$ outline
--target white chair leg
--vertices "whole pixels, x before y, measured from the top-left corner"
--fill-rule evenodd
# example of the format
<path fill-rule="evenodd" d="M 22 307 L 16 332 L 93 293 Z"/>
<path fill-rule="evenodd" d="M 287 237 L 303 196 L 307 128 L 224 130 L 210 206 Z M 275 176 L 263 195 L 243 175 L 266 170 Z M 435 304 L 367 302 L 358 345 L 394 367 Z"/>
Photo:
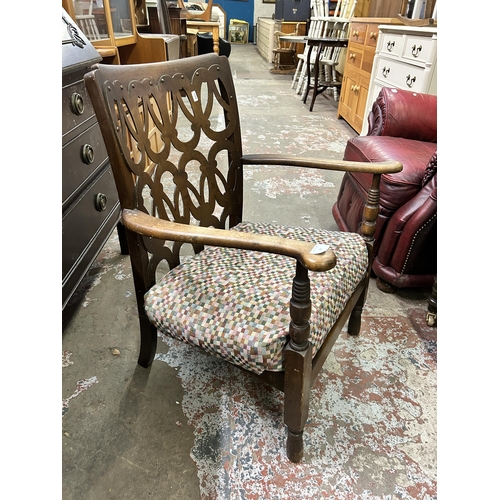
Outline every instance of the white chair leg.
<path fill-rule="evenodd" d="M 296 91 L 296 94 L 300 94 L 303 98 L 303 96 L 305 92 L 307 76 L 307 65 L 305 62 L 302 67 L 302 70 L 298 80 Z"/>
<path fill-rule="evenodd" d="M 302 70 L 303 61 L 304 60 L 299 58 L 297 65 L 297 67 L 292 80 L 291 88 L 293 89 L 297 85 L 299 78 L 299 76 Z"/>

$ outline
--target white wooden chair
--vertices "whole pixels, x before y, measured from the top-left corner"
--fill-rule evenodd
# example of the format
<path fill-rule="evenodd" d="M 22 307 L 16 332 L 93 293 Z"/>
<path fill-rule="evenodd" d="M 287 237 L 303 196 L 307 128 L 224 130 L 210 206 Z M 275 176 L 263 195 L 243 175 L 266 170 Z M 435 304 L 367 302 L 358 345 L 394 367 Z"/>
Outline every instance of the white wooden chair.
<path fill-rule="evenodd" d="M 93 1 L 75 1 L 74 4 L 76 21 L 82 31 L 85 35 L 90 41 L 102 39 L 97 26 L 95 17 L 92 13 L 93 7 Z"/>
<path fill-rule="evenodd" d="M 323 30 L 324 22 L 320 20 L 326 16 L 326 4 L 324 0 L 311 0 L 311 9 L 312 15 L 310 19 L 309 29 L 307 35 L 310 37 L 317 37 L 322 36 L 321 34 Z M 300 93 L 302 86 L 305 73 L 303 70 L 308 53 L 311 47 L 306 43 L 302 54 L 297 55 L 297 66 L 292 81 L 291 89 L 297 88 L 297 93 Z"/>
<path fill-rule="evenodd" d="M 337 4 L 333 16 L 328 16 L 327 4 L 321 0 L 312 0 L 312 14 L 310 28 L 307 36 L 312 37 L 322 37 L 329 38 L 346 37 L 349 25 L 350 19 L 354 13 L 357 0 L 340 0 Z M 321 57 L 320 62 L 320 77 L 322 81 L 331 82 L 332 86 L 336 81 L 335 69 L 338 64 L 341 48 L 327 48 Z M 296 88 L 296 92 L 303 98 L 307 89 L 306 81 L 307 77 L 307 68 L 305 63 L 309 50 L 312 50 L 311 55 L 311 60 L 315 60 L 317 47 L 311 48 L 306 44 L 303 54 L 298 56 L 298 60 L 297 69 L 292 80 L 292 88 Z M 338 99 L 338 90 L 333 85 L 334 99 Z"/>
<path fill-rule="evenodd" d="M 297 63 L 296 42 L 292 41 L 283 41 L 279 38 L 284 35 L 288 35 L 297 36 L 299 31 L 300 23 L 297 23 L 293 32 L 291 33 L 287 33 L 280 31 L 275 31 L 274 34 L 275 41 L 274 42 L 275 47 L 273 50 L 273 71 L 276 73 L 293 71 Z"/>
<path fill-rule="evenodd" d="M 337 101 L 339 96 L 338 90 L 336 85 L 337 81 L 336 76 L 336 69 L 338 65 L 342 48 L 337 47 L 333 48 L 330 47 L 325 49 L 320 59 L 320 72 L 323 76 L 323 81 L 327 84 L 331 85 L 335 101 Z M 345 38 L 348 34 L 349 24 L 354 12 L 358 0 L 347 0 L 337 3 L 337 9 L 340 4 L 340 9 L 337 16 L 328 22 L 330 25 L 330 36 L 336 38 Z"/>

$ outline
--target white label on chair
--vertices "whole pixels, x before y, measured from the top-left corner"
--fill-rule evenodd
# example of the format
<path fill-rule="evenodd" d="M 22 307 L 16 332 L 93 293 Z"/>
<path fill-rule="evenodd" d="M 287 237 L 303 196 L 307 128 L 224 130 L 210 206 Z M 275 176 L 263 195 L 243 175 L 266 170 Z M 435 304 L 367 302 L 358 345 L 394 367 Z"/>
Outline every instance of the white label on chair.
<path fill-rule="evenodd" d="M 312 249 L 310 253 L 313 254 L 321 254 L 325 252 L 329 249 L 329 245 L 321 244 L 316 244 Z"/>
<path fill-rule="evenodd" d="M 194 102 L 197 102 L 198 100 L 198 99 L 197 95 L 195 91 L 193 91 L 191 92 Z"/>

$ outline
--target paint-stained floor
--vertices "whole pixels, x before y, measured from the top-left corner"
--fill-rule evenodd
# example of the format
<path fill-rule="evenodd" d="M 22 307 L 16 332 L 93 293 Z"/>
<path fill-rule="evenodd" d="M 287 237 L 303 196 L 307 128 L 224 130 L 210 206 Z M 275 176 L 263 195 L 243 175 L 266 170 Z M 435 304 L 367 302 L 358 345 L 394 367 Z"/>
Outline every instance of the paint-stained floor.
<path fill-rule="evenodd" d="M 118 239 L 114 233 L 63 313 L 62 366 L 63 499 L 301 499 L 437 499 L 436 426 L 437 329 L 425 325 L 429 289 L 402 290 L 392 295 L 383 294 L 371 283 L 359 338 L 340 336 L 315 383 L 305 433 L 305 458 L 299 465 L 288 462 L 284 450 L 286 435 L 282 417 L 283 399 L 279 392 L 262 386 L 236 368 L 168 338 L 160 338 L 155 363 L 147 370 L 137 365 L 138 323 L 129 259 L 120 254 Z M 245 153 L 275 152 L 341 158 L 347 140 L 357 134 L 342 120 L 337 119 L 337 105 L 329 95 L 319 95 L 312 114 L 291 87 L 291 76 L 269 74 L 270 65 L 261 58 L 254 45 L 233 46 L 230 58 L 238 96 Z M 276 167 L 255 167 L 245 172 L 245 219 L 337 229 L 330 212 L 342 177 L 339 173 L 284 171 Z"/>

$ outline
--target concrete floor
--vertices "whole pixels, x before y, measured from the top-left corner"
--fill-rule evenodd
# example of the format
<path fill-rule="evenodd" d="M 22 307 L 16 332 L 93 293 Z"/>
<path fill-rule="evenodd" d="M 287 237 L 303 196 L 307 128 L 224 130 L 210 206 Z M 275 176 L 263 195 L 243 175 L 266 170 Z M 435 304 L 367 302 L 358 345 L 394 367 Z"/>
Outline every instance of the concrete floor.
<path fill-rule="evenodd" d="M 290 464 L 284 453 L 285 431 L 282 419 L 282 395 L 273 389 L 261 390 L 249 375 L 167 338 L 159 340 L 157 359 L 147 371 L 137 365 L 139 331 L 129 258 L 120 254 L 117 236 L 113 234 L 63 313 L 62 364 L 63 411 L 62 424 L 62 490 L 64 499 L 318 499 L 437 499 L 436 426 L 437 331 L 424 323 L 429 289 L 402 290 L 392 295 L 382 294 L 372 282 L 363 318 L 361 335 L 355 340 L 342 333 L 315 384 L 306 429 L 306 455 L 301 465 Z M 312 114 L 291 88 L 291 76 L 269 74 L 270 65 L 261 58 L 254 45 L 233 45 L 230 58 L 239 102 L 245 153 L 276 152 L 342 158 L 346 141 L 356 134 L 337 114 L 337 104 L 325 93 L 318 97 Z M 262 167 L 246 172 L 245 219 L 337 229 L 330 211 L 343 175 L 321 171 L 317 173 Z"/>

